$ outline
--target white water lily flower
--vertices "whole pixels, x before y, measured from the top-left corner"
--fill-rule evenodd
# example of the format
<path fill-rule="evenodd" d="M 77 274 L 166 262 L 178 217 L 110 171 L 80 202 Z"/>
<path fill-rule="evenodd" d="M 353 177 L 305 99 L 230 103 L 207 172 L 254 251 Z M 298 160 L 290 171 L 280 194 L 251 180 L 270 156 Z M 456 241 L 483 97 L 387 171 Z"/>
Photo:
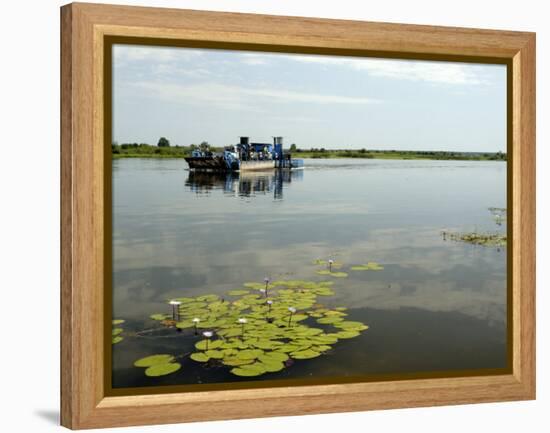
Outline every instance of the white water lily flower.
<path fill-rule="evenodd" d="M 196 317 L 192 319 L 193 324 L 194 323 L 198 323 L 200 322 L 200 318 Z"/>
<path fill-rule="evenodd" d="M 247 319 L 245 318 L 239 318 L 238 321 L 238 323 L 242 324 L 246 324 L 247 323 Z"/>
<path fill-rule="evenodd" d="M 329 264 L 333 264 L 334 262 L 334 260 L 333 259 L 329 259 L 328 262 Z"/>
<path fill-rule="evenodd" d="M 264 280 L 264 282 L 268 283 L 270 280 L 270 278 L 269 277 L 265 277 Z"/>
<path fill-rule="evenodd" d="M 273 303 L 273 301 L 271 300 L 267 300 L 266 303 L 270 305 L 274 304 Z"/>
<path fill-rule="evenodd" d="M 207 338 L 211 338 L 213 336 L 213 332 L 211 331 L 204 331 L 203 334 L 203 336 Z"/>
<path fill-rule="evenodd" d="M 168 303 L 171 305 L 177 306 L 182 304 L 181 303 L 181 302 L 176 300 L 172 300 Z"/>
<path fill-rule="evenodd" d="M 292 307 L 288 307 L 288 310 L 292 313 L 296 313 L 297 309 L 296 311 L 296 308 Z"/>

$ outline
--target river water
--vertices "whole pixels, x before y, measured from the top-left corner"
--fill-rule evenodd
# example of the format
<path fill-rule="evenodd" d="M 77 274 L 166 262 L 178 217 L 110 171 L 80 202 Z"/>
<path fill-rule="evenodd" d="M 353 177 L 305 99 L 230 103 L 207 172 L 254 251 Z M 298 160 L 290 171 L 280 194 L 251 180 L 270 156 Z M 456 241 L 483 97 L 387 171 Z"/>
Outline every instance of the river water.
<path fill-rule="evenodd" d="M 506 208 L 506 162 L 394 160 L 307 160 L 304 171 L 225 175 L 189 172 L 184 160 L 152 159 L 119 159 L 113 161 L 113 317 L 125 319 L 123 341 L 113 346 L 113 387 L 234 382 L 258 380 L 338 378 L 432 372 L 444 374 L 467 370 L 507 368 L 506 321 L 506 248 L 476 246 L 442 238 L 441 231 L 506 232 L 506 223 L 496 224 L 488 207 Z M 349 272 L 349 278 L 335 279 L 335 295 L 324 301 L 331 306 L 348 306 L 348 319 L 362 321 L 370 327 L 357 338 L 337 342 L 330 354 L 296 363 L 289 368 L 252 379 L 232 376 L 225 367 L 209 368 L 184 358 L 181 370 L 165 377 L 148 378 L 132 362 L 144 356 L 160 353 L 179 354 L 191 352 L 197 336 L 167 331 L 136 337 L 133 332 L 159 325 L 149 318 L 150 314 L 171 312 L 166 301 L 174 297 L 219 294 L 242 287 L 242 283 L 265 278 L 319 280 L 313 259 L 334 259 L 347 265 L 379 262 L 385 269 L 373 272 Z"/>

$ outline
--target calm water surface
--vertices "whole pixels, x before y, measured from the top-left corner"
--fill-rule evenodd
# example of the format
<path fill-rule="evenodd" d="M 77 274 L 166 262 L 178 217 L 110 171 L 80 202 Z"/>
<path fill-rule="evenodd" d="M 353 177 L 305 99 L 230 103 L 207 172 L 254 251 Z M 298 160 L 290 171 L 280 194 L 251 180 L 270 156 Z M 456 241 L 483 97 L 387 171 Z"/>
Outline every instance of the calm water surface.
<path fill-rule="evenodd" d="M 382 272 L 349 272 L 349 278 L 334 279 L 335 296 L 322 299 L 329 306 L 348 306 L 349 320 L 359 320 L 371 326 L 358 337 L 337 342 L 331 354 L 297 363 L 281 372 L 267 374 L 253 380 L 293 379 L 497 368 L 506 368 L 506 250 L 442 240 L 441 230 L 505 232 L 492 218 L 488 207 L 506 207 L 506 164 L 502 162 L 354 160 L 306 160 L 305 171 L 243 175 L 189 173 L 183 160 L 123 159 L 113 161 L 113 317 L 126 319 L 125 332 L 157 326 L 148 316 L 155 313 L 170 313 L 166 301 L 173 297 L 222 294 L 249 281 L 262 281 L 265 276 L 278 279 L 322 280 L 311 263 L 313 259 L 331 257 L 349 266 L 374 261 L 385 266 Z M 192 352 L 197 336 L 169 331 L 150 337 L 127 337 L 113 348 L 113 387 L 250 381 L 230 374 L 226 367 L 208 369 L 185 358 L 180 372 L 160 378 L 149 378 L 132 365 L 136 359 L 155 353 L 182 354 Z"/>

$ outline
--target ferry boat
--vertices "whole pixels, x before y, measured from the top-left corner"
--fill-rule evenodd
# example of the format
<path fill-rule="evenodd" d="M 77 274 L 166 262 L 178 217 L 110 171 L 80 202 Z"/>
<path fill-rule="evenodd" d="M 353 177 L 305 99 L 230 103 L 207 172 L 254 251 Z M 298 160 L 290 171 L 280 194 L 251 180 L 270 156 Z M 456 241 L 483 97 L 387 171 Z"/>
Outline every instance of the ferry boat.
<path fill-rule="evenodd" d="M 254 171 L 280 169 L 303 169 L 304 165 L 303 160 L 299 159 L 292 159 L 291 154 L 283 151 L 283 137 L 273 137 L 273 143 L 260 143 L 250 142 L 248 137 L 240 137 L 240 142 L 234 145 L 228 146 L 224 149 L 223 153 L 216 154 L 209 151 L 194 150 L 191 157 L 184 158 L 189 165 L 189 169 L 196 170 L 225 171 Z"/>

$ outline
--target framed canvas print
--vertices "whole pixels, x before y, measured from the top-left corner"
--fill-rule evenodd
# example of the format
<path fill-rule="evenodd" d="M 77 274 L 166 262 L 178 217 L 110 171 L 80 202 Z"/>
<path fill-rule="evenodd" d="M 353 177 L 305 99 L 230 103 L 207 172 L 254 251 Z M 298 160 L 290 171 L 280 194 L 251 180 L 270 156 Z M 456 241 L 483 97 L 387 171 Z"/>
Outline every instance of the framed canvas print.
<path fill-rule="evenodd" d="M 531 33 L 72 3 L 61 8 L 62 307 L 62 424 L 72 429 L 529 399 L 535 398 L 535 36 Z"/>

